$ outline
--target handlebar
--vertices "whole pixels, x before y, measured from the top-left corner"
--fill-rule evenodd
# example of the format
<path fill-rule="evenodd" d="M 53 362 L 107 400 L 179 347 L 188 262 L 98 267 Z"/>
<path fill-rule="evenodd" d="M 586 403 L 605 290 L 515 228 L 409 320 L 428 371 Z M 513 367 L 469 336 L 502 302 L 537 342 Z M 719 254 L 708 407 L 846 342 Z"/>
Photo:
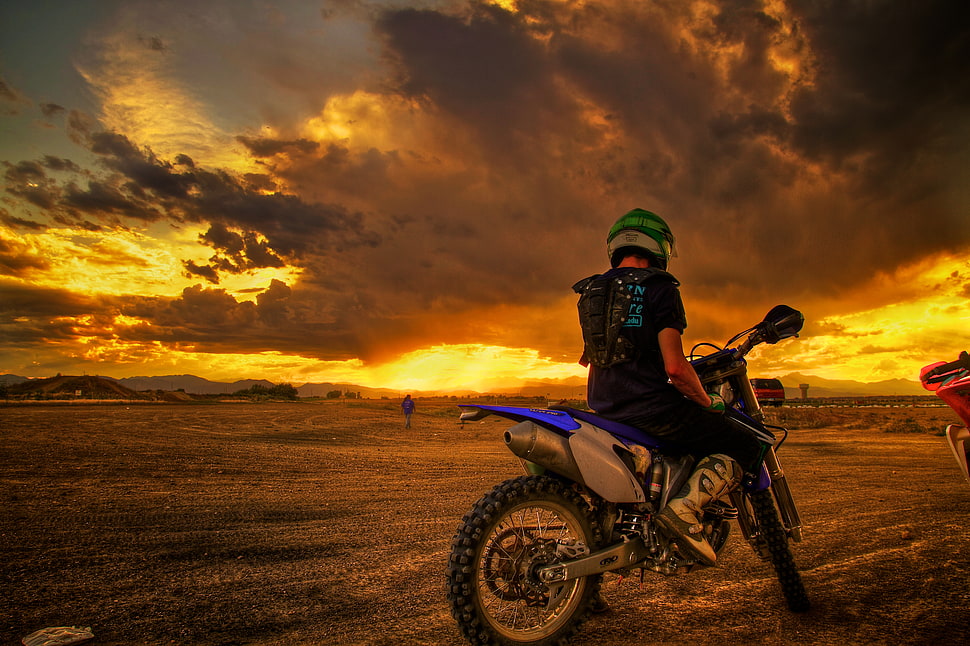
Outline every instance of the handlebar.
<path fill-rule="evenodd" d="M 747 355 L 754 347 L 763 343 L 775 344 L 782 340 L 793 337 L 797 337 L 804 323 L 804 317 L 801 312 L 786 305 L 778 305 L 771 309 L 762 321 L 756 325 L 740 332 L 727 341 L 723 349 L 711 343 L 698 343 L 692 349 L 688 359 L 692 361 L 700 361 L 723 352 L 730 351 L 736 359 L 740 359 Z M 708 355 L 696 355 L 696 349 L 702 346 L 709 346 L 714 348 L 715 352 Z M 731 350 L 732 345 L 742 339 L 740 343 Z"/>

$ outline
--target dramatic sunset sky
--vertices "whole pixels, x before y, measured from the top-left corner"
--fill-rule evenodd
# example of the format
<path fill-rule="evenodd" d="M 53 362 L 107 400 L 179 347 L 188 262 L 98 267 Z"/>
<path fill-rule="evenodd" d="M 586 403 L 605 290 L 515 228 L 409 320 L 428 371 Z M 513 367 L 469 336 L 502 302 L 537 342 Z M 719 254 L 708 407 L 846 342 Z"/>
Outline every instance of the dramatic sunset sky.
<path fill-rule="evenodd" d="M 483 389 L 530 379 L 583 376 L 573 282 L 607 267 L 604 235 L 616 217 L 636 206 L 665 216 L 677 236 L 679 254 L 669 269 L 681 280 L 689 324 L 684 344 L 725 340 L 782 301 L 802 310 L 808 319 L 802 337 L 752 354 L 756 374 L 774 377 L 794 372 L 834 379 L 916 379 L 920 367 L 970 348 L 970 8 L 966 1 L 828 0 L 472 0 L 37 0 L 0 4 L 0 372 L 33 377 L 83 373 L 123 377 L 190 373 L 217 381 L 258 378 L 295 383 L 331 381 L 400 389 Z"/>

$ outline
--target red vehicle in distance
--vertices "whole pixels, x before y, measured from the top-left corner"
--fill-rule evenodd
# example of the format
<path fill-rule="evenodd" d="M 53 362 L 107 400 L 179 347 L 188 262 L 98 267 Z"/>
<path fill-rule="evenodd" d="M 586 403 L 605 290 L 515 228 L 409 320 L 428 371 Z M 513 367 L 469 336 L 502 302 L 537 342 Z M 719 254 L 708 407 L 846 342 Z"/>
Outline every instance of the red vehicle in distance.
<path fill-rule="evenodd" d="M 755 378 L 750 380 L 751 385 L 760 404 L 767 405 L 782 406 L 785 401 L 785 392 L 783 384 L 778 379 L 770 378 Z"/>

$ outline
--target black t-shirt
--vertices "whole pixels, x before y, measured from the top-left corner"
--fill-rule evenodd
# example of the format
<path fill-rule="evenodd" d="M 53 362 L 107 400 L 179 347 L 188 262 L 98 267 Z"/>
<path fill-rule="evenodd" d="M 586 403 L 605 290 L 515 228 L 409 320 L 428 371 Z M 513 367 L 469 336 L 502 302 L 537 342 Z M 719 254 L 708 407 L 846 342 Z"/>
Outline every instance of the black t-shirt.
<path fill-rule="evenodd" d="M 637 355 L 634 360 L 604 368 L 590 367 L 587 398 L 589 406 L 602 416 L 619 421 L 648 418 L 678 404 L 684 396 L 671 384 L 665 371 L 657 335 L 662 329 L 673 328 L 682 334 L 688 324 L 676 280 L 662 275 L 638 285 L 628 285 L 632 298 L 629 318 L 620 333 L 637 347 Z M 635 272 L 637 269 L 617 268 L 605 273 L 606 277 L 617 276 L 624 272 Z"/>

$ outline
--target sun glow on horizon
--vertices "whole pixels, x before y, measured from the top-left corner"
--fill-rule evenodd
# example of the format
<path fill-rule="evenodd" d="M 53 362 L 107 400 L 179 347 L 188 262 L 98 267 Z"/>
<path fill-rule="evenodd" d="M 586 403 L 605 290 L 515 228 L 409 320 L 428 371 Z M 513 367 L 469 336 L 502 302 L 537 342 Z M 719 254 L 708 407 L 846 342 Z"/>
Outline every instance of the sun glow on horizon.
<path fill-rule="evenodd" d="M 856 300 L 861 306 L 857 311 L 829 315 L 806 326 L 808 331 L 801 343 L 785 348 L 791 352 L 781 363 L 798 364 L 801 372 L 828 379 L 844 379 L 867 382 L 898 378 L 916 380 L 921 367 L 938 360 L 952 361 L 960 351 L 970 349 L 970 258 L 944 255 L 901 268 L 892 274 L 878 276 L 863 289 Z M 885 293 L 891 293 L 895 298 L 880 298 Z M 869 300 L 877 301 L 867 307 Z"/>
<path fill-rule="evenodd" d="M 418 390 L 471 390 L 484 392 L 492 390 L 520 386 L 526 381 L 541 380 L 560 380 L 585 376 L 586 370 L 577 364 L 563 364 L 540 356 L 536 350 L 476 344 L 439 345 L 410 352 L 391 362 L 370 369 L 370 378 L 381 387 Z"/>
<path fill-rule="evenodd" d="M 586 376 L 586 370 L 577 364 L 558 363 L 542 357 L 536 350 L 474 344 L 438 345 L 409 352 L 389 362 L 377 365 L 369 365 L 357 359 L 342 361 L 325 361 L 266 353 L 259 355 L 245 355 L 237 357 L 249 371 L 260 371 L 277 374 L 279 380 L 294 383 L 349 383 L 371 388 L 421 392 L 487 391 L 515 389 L 528 381 L 545 380 L 554 381 Z M 239 375 L 240 367 L 229 367 L 230 375 Z"/>
<path fill-rule="evenodd" d="M 131 344 L 119 339 L 91 338 L 80 343 L 71 356 L 81 362 L 86 374 L 105 372 L 112 377 L 161 376 L 171 374 L 190 374 L 214 381 L 233 382 L 242 379 L 264 379 L 277 383 L 288 383 L 298 386 L 309 383 L 351 384 L 365 387 L 405 392 L 512 391 L 530 381 L 561 381 L 585 377 L 587 371 L 577 364 L 560 363 L 541 357 L 536 350 L 475 344 L 439 345 L 412 351 L 384 364 L 369 365 L 358 359 L 327 361 L 275 352 L 265 352 L 256 354 L 208 353 L 166 348 L 159 343 Z M 97 364 L 111 365 L 110 369 L 98 370 Z M 45 377 L 50 374 L 32 374 L 22 376 Z"/>
<path fill-rule="evenodd" d="M 356 358 L 330 361 L 282 352 L 242 353 L 201 352 L 189 347 L 174 347 L 158 342 L 134 342 L 127 339 L 138 326 L 151 326 L 150 321 L 119 315 L 109 322 L 66 318 L 60 323 L 74 330 L 75 339 L 48 342 L 49 353 L 63 357 L 61 363 L 39 361 L 37 353 L 20 354 L 20 368 L 8 364 L 2 370 L 30 377 L 45 377 L 58 371 L 104 374 L 118 378 L 188 373 L 214 381 L 232 382 L 247 378 L 299 385 L 310 383 L 339 383 L 406 392 L 511 392 L 530 381 L 560 381 L 586 379 L 586 370 L 577 364 L 553 361 L 533 349 L 480 344 L 428 345 L 382 363 L 368 363 Z M 947 360 L 970 346 L 970 310 L 966 307 L 970 282 L 970 259 L 943 255 L 874 279 L 859 298 L 859 310 L 813 319 L 809 308 L 807 325 L 799 339 L 756 349 L 752 356 L 752 376 L 782 376 L 793 373 L 829 379 L 871 382 L 897 378 L 915 380 L 921 367 L 937 360 Z M 901 296 L 897 301 L 879 297 L 882 291 Z M 91 336 L 91 331 L 103 328 L 110 336 Z"/>

